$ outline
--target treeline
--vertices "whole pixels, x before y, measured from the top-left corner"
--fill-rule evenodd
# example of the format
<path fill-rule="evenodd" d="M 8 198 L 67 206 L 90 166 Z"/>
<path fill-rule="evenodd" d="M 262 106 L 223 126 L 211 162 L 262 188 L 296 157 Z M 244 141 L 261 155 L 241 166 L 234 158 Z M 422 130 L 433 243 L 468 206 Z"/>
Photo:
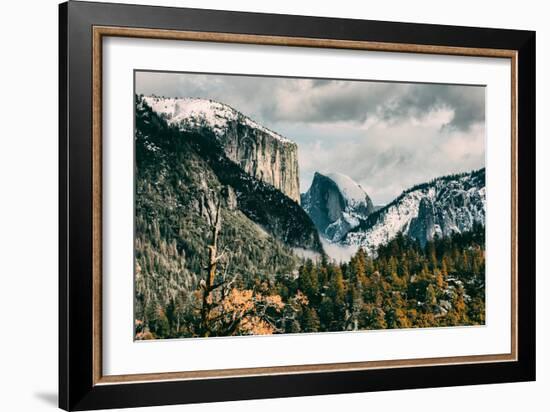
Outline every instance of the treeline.
<path fill-rule="evenodd" d="M 338 264 L 324 257 L 318 261 L 306 260 L 296 273 L 283 273 L 244 281 L 240 275 L 230 275 L 221 261 L 215 290 L 207 296 L 208 312 L 201 312 L 204 293 L 199 285 L 196 290 L 176 295 L 165 307 L 158 306 L 147 314 L 147 319 L 136 319 L 136 335 L 137 339 L 208 336 L 338 331 L 471 325 L 485 324 L 485 227 L 478 225 L 469 232 L 431 241 L 422 247 L 413 239 L 400 235 L 377 250 L 376 257 L 369 257 L 361 248 L 348 263 Z M 208 331 L 201 324 L 201 319 L 208 319 Z"/>
<path fill-rule="evenodd" d="M 378 249 L 376 258 L 369 257 L 362 249 L 348 263 L 339 265 L 325 261 L 315 264 L 309 261 L 301 267 L 299 277 L 295 279 L 281 279 L 277 289 L 285 301 L 295 293 L 304 292 L 309 304 L 303 306 L 299 315 L 289 324 L 285 324 L 285 332 L 307 332 L 468 325 L 483 324 L 485 319 L 485 283 L 484 228 L 477 225 L 473 231 L 430 242 L 423 248 L 414 240 L 401 235 Z"/>

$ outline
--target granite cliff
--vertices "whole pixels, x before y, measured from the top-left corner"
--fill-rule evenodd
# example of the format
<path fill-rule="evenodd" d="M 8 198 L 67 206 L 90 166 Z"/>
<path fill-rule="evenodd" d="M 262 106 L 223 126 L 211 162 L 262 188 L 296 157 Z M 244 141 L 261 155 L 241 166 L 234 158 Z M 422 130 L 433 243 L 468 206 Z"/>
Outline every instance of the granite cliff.
<path fill-rule="evenodd" d="M 339 173 L 331 173 L 323 174 L 316 172 L 309 190 L 302 195 L 302 206 L 315 224 L 321 235 L 332 242 L 338 242 L 352 229 L 359 225 L 361 221 L 374 211 L 374 207 L 370 198 L 363 188 L 349 177 Z"/>
<path fill-rule="evenodd" d="M 143 100 L 170 125 L 178 127 L 181 131 L 198 131 L 206 129 L 212 132 L 221 144 L 228 159 L 240 166 L 244 171 L 253 177 L 274 187 L 296 202 L 300 203 L 299 183 L 298 150 L 296 143 L 264 127 L 230 106 L 209 99 L 193 98 L 165 98 L 154 96 L 146 96 Z"/>

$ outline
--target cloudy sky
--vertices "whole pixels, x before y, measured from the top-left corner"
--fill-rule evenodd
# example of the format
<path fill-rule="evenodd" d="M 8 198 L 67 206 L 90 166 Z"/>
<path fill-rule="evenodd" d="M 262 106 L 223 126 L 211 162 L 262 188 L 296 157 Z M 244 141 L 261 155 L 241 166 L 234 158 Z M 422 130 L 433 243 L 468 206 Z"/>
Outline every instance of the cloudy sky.
<path fill-rule="evenodd" d="M 347 175 L 362 185 L 375 204 L 386 204 L 408 187 L 442 175 L 480 168 L 485 165 L 485 88 L 480 86 L 398 83 L 361 81 L 214 75 L 179 73 L 136 72 L 136 93 L 172 97 L 198 97 L 211 99 L 228 104 L 260 123 L 296 142 L 299 148 L 300 183 L 302 193 L 309 188 L 314 172 L 339 172 Z"/>

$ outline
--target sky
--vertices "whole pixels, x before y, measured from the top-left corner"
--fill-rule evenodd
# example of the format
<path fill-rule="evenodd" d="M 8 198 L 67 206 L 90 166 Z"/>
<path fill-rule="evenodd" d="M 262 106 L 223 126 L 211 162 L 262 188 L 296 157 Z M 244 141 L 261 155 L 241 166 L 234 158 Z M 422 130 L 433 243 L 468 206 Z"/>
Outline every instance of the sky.
<path fill-rule="evenodd" d="M 320 79 L 307 79 L 211 74 L 136 72 L 136 93 L 169 97 L 196 97 L 212 99 L 229 105 L 261 124 L 273 130 L 298 144 L 301 193 L 308 190 L 315 172 L 338 172 L 349 176 L 365 189 L 376 206 L 388 203 L 409 187 L 443 175 L 477 169 L 485 166 L 485 86 L 475 86 Z"/>

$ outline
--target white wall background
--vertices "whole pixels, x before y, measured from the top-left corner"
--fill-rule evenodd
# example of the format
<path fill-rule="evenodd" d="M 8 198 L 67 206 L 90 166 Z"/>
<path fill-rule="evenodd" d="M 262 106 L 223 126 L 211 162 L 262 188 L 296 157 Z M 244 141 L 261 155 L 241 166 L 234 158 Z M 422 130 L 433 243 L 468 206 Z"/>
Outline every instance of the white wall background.
<path fill-rule="evenodd" d="M 0 16 L 0 125 L 0 320 L 0 409 L 8 411 L 39 411 L 56 409 L 57 400 L 57 0 L 29 0 L 4 4 Z M 549 162 L 548 115 L 550 29 L 545 3 L 537 0 L 486 2 L 463 0 L 452 3 L 434 0 L 366 2 L 343 0 L 329 2 L 284 0 L 265 2 L 250 0 L 202 0 L 160 1 L 148 0 L 142 3 L 236 10 L 461 25 L 529 29 L 537 31 L 537 171 L 538 211 L 537 256 L 544 257 L 548 243 L 549 221 L 544 212 L 549 196 L 544 177 L 550 174 Z M 548 410 L 548 397 L 545 392 L 550 386 L 550 357 L 548 351 L 550 332 L 550 304 L 545 292 L 550 285 L 540 258 L 537 265 L 538 382 L 528 383 L 298 398 L 165 407 L 165 411 L 224 411 L 337 410 L 359 410 L 456 411 L 489 409 L 501 411 Z"/>

